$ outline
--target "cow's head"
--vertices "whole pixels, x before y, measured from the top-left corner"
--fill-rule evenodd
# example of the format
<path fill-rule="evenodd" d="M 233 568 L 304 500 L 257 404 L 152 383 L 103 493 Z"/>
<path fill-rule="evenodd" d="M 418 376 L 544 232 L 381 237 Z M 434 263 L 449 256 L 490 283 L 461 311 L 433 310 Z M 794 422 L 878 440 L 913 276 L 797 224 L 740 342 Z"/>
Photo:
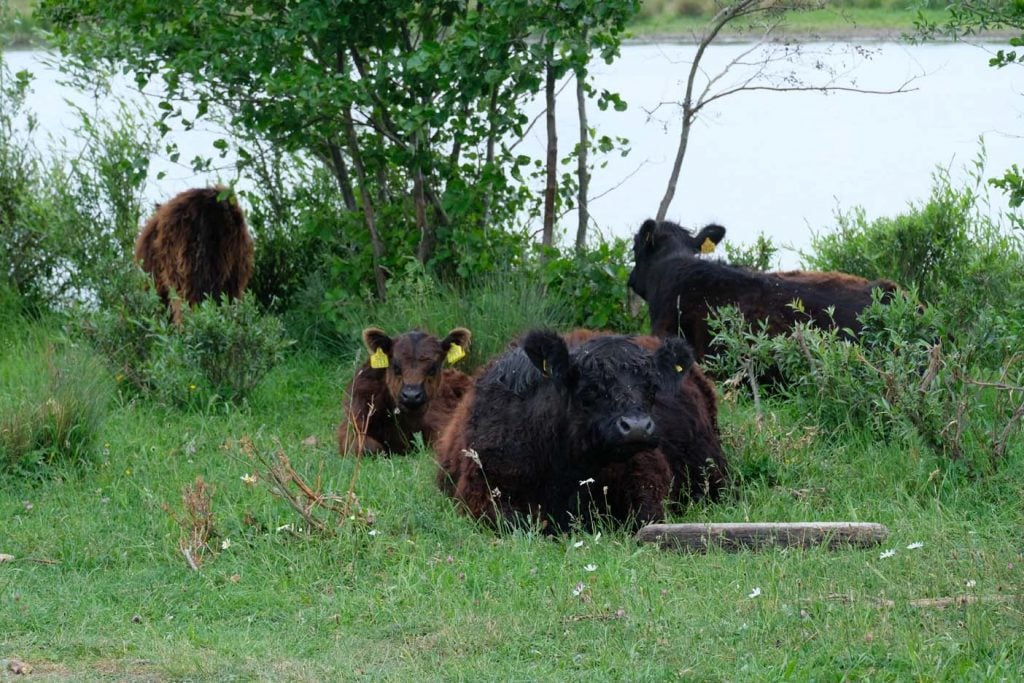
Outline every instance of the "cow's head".
<path fill-rule="evenodd" d="M 368 328 L 363 331 L 363 340 L 370 353 L 371 368 L 387 370 L 385 375 L 388 391 L 394 401 L 401 409 L 412 412 L 423 410 L 437 391 L 444 363 L 455 363 L 467 354 L 471 338 L 470 331 L 462 327 L 453 329 L 443 340 L 415 329 L 391 339 L 379 328 Z"/>
<path fill-rule="evenodd" d="M 716 224 L 708 224 L 695 235 L 678 224 L 668 221 L 657 222 L 649 218 L 641 226 L 634 239 L 633 251 L 634 257 L 634 267 L 628 279 L 629 287 L 639 295 L 646 298 L 649 268 L 655 262 L 666 256 L 682 254 L 691 256 L 712 251 L 725 235 L 725 228 Z"/>
<path fill-rule="evenodd" d="M 675 391 L 681 376 L 693 363 L 692 351 L 686 341 L 680 338 L 665 339 L 656 350 L 642 348 L 628 337 L 609 335 L 595 338 L 569 350 L 561 337 L 551 332 L 531 332 L 523 341 L 523 349 L 535 367 L 549 380 L 564 390 L 569 442 L 574 453 L 585 461 L 598 461 L 627 457 L 639 451 L 658 445 L 658 431 L 652 415 L 652 407 L 658 391 Z"/>

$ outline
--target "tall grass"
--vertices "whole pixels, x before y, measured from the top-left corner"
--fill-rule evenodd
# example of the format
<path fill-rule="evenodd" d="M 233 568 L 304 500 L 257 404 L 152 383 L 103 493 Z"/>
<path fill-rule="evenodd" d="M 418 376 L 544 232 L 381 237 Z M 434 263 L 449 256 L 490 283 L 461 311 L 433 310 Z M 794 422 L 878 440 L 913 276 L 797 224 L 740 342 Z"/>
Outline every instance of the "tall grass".
<path fill-rule="evenodd" d="M 0 340 L 4 350 L 0 364 L 0 470 L 36 476 L 45 476 L 44 466 L 59 464 L 79 464 L 96 459 L 99 432 L 113 393 L 111 379 L 100 361 L 88 351 L 63 342 L 43 341 L 39 333 L 29 332 L 24 338 Z"/>

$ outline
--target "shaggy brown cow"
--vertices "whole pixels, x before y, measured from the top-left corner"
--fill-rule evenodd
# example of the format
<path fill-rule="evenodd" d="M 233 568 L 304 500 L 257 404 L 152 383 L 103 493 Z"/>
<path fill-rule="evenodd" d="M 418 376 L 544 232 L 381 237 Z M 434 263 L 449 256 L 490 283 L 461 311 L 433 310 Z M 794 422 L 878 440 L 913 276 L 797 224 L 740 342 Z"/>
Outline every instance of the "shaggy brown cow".
<path fill-rule="evenodd" d="M 339 450 L 341 454 L 361 452 L 403 454 L 412 449 L 416 432 L 421 433 L 425 444 L 431 444 L 447 422 L 458 401 L 471 385 L 471 378 L 460 371 L 443 367 L 445 362 L 454 363 L 461 359 L 469 348 L 471 333 L 466 328 L 455 328 L 442 340 L 416 329 L 391 339 L 379 328 L 367 328 L 363 333 L 363 340 L 371 355 L 352 380 L 345 397 L 343 418 L 338 430 Z"/>
<path fill-rule="evenodd" d="M 774 335 L 790 332 L 796 322 L 808 321 L 823 328 L 838 327 L 844 336 L 856 335 L 862 329 L 857 315 L 872 302 L 872 289 L 881 289 L 885 301 L 899 288 L 889 280 L 871 281 L 846 273 L 797 271 L 766 273 L 698 257 L 697 253 L 710 251 L 725 236 L 725 228 L 711 223 L 695 235 L 673 222 L 646 220 L 633 240 L 635 264 L 628 281 L 629 287 L 648 302 L 652 334 L 660 336 L 674 336 L 681 333 L 691 342 L 698 362 L 704 358 L 712 341 L 707 321 L 710 312 L 720 306 L 736 306 L 750 323 L 767 321 L 767 333 Z M 802 313 L 790 305 L 797 300 L 802 302 Z"/>
<path fill-rule="evenodd" d="M 222 294 L 231 299 L 239 298 L 247 285 L 253 269 L 253 243 L 236 196 L 218 200 L 225 187 L 188 189 L 159 206 L 144 226 L 135 243 L 134 257 L 143 270 L 151 274 L 161 299 L 171 307 L 173 320 L 180 325 L 182 316 L 181 301 L 194 306 L 207 297 L 219 298 Z"/>
<path fill-rule="evenodd" d="M 550 331 L 531 331 L 519 345 L 491 362 L 478 376 L 471 391 L 466 394 L 437 443 L 438 487 L 461 503 L 466 513 L 494 524 L 500 518 L 513 523 L 534 522 L 548 532 L 564 531 L 575 521 L 589 528 L 600 516 L 621 523 L 643 524 L 664 519 L 663 502 L 684 492 L 694 498 L 718 494 L 727 468 L 719 446 L 713 403 L 709 407 L 700 381 L 685 380 L 693 374 L 691 351 L 684 339 L 661 340 L 575 332 L 567 340 Z"/>

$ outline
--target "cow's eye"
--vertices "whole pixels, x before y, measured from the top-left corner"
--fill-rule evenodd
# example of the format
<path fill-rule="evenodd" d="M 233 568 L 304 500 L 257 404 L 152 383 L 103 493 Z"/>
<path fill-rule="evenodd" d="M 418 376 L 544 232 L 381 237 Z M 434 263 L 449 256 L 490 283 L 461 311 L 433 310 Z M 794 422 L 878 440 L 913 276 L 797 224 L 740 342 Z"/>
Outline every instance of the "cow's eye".
<path fill-rule="evenodd" d="M 432 376 L 430 377 L 436 376 L 439 370 L 439 366 L 436 364 L 433 365 L 428 368 L 427 372 L 428 376 Z"/>
<path fill-rule="evenodd" d="M 402 376 L 402 369 L 400 365 L 396 363 L 392 362 L 392 368 L 395 375 L 395 376 L 400 377 Z"/>

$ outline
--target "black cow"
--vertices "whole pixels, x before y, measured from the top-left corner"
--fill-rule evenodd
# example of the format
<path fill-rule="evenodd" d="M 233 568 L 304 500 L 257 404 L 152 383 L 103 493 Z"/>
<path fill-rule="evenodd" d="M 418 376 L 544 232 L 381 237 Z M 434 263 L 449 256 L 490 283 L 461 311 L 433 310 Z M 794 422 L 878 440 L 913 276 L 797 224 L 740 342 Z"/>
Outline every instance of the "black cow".
<path fill-rule="evenodd" d="M 572 346 L 554 332 L 534 331 L 525 336 L 520 345 L 488 364 L 459 405 L 437 443 L 438 484 L 473 516 L 495 523 L 500 517 L 514 523 L 529 519 L 551 532 L 565 530 L 575 521 L 589 527 L 601 515 L 618 522 L 646 523 L 663 520 L 665 500 L 681 490 L 694 497 L 717 493 L 724 481 L 726 465 L 719 446 L 713 406 L 701 405 L 708 397 L 697 385 L 683 385 L 694 361 L 688 344 L 682 339 L 660 340 L 597 334 Z"/>
<path fill-rule="evenodd" d="M 857 315 L 872 302 L 872 290 L 880 288 L 886 301 L 899 287 L 888 279 L 871 281 L 857 276 L 836 272 L 791 271 L 766 273 L 699 257 L 698 253 L 712 251 L 725 235 L 725 227 L 709 224 L 694 235 L 674 222 L 649 220 L 643 223 L 634 240 L 634 267 L 628 279 L 629 287 L 648 302 L 652 334 L 659 336 L 684 335 L 691 343 L 697 361 L 703 360 L 712 342 L 707 320 L 710 312 L 721 306 L 735 306 L 752 325 L 766 320 L 768 333 L 774 335 L 790 332 L 796 322 L 808 321 L 822 328 L 839 328 L 844 337 L 855 336 L 862 327 Z"/>

